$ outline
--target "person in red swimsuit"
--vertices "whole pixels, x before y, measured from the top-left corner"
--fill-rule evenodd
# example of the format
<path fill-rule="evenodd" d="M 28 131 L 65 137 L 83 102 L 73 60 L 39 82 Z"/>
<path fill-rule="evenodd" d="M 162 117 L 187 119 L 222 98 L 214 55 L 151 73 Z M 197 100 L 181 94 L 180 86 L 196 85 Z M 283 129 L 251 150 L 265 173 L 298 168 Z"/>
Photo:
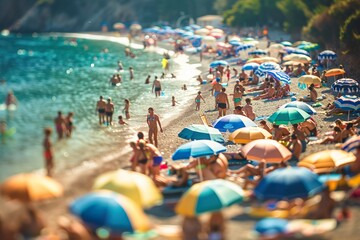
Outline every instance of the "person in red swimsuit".
<path fill-rule="evenodd" d="M 50 138 L 52 131 L 52 129 L 50 128 L 45 128 L 44 130 L 44 134 L 45 136 L 43 142 L 44 152 L 45 164 L 47 172 L 47 176 L 51 177 L 54 166 L 53 159 L 52 144 Z"/>

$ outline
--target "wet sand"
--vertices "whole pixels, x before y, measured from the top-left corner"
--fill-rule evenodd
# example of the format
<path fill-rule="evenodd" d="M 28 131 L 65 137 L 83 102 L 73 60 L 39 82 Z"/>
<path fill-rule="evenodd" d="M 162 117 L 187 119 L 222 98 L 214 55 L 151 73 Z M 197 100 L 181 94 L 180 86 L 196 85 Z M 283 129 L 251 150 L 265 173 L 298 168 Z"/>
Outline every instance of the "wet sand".
<path fill-rule="evenodd" d="M 68 213 L 67 208 L 71 201 L 85 193 L 91 191 L 91 187 L 96 176 L 107 171 L 129 166 L 130 152 L 126 153 L 119 153 L 109 157 L 108 161 L 100 164 L 95 164 L 91 162 L 83 163 L 81 167 L 70 169 L 56 174 L 55 178 L 61 182 L 65 188 L 65 193 L 64 197 L 36 204 L 43 214 L 50 226 L 55 226 L 57 217 Z M 206 103 L 201 103 L 201 111 L 195 111 L 195 104 L 190 104 L 187 108 L 179 117 L 174 119 L 168 123 L 164 123 L 164 133 L 159 134 L 159 148 L 163 155 L 165 160 L 171 162 L 171 155 L 176 148 L 187 141 L 180 139 L 177 135 L 183 128 L 193 123 L 202 124 L 199 114 L 203 112 L 211 123 L 217 119 L 218 112 L 214 110 L 214 99 L 210 94 L 211 84 L 201 85 L 202 94 L 205 99 Z M 251 231 L 257 219 L 252 218 L 244 214 L 245 206 L 249 206 L 249 202 L 227 208 L 224 212 L 228 219 L 227 230 L 227 239 L 250 239 Z M 338 239 L 342 238 L 353 239 L 358 239 L 357 235 L 358 223 L 360 216 L 358 208 L 355 206 L 351 208 L 351 218 L 334 231 L 322 237 L 317 237 L 313 239 Z M 181 223 L 181 217 L 175 215 L 172 211 L 172 205 L 165 205 L 148 210 L 150 219 L 156 224 L 173 225 Z M 255 113 L 259 116 L 268 116 L 275 112 L 279 106 L 291 101 L 289 97 L 284 99 L 267 102 L 261 100 L 253 101 L 253 106 Z M 331 130 L 330 125 L 335 119 L 339 118 L 345 120 L 347 116 L 343 115 L 329 118 L 325 116 L 325 111 L 320 108 L 316 108 L 318 113 L 315 117 L 321 134 Z M 328 145 L 312 145 L 308 146 L 307 151 L 301 155 L 301 158 L 313 153 L 326 149 L 332 149 L 336 147 L 333 143 Z M 321 88 L 316 91 L 326 94 L 327 98 L 321 102 L 325 105 L 333 100 L 333 96 L 328 88 Z M 291 91 L 297 93 L 296 97 L 307 95 L 306 91 L 300 90 L 297 86 L 297 81 L 292 78 Z M 202 66 L 203 78 L 206 79 L 209 64 L 213 59 L 203 59 Z M 231 92 L 235 83 L 235 79 L 231 79 L 227 89 L 227 93 Z M 191 57 L 191 62 L 198 63 L 200 57 L 196 55 Z M 233 145 L 228 145 L 229 152 L 235 151 L 239 146 Z M 230 97 L 229 99 L 231 106 L 229 111 L 233 109 L 233 105 Z M 207 217 L 205 214 L 201 219 L 205 221 Z M 246 97 L 252 97 L 254 94 L 250 94 Z M 339 213 L 337 208 L 335 216 Z"/>

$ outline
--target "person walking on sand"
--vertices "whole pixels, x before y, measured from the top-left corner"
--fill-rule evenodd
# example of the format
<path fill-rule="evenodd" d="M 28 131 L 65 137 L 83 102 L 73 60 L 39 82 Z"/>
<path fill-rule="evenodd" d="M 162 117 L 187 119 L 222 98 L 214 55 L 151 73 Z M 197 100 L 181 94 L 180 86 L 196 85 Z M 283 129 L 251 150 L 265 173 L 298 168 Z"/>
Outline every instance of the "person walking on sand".
<path fill-rule="evenodd" d="M 126 118 L 126 119 L 130 119 L 130 115 L 129 111 L 130 105 L 130 101 L 127 99 L 124 100 L 125 104 L 123 111 L 125 112 Z"/>
<path fill-rule="evenodd" d="M 253 110 L 253 107 L 251 105 L 251 100 L 250 98 L 246 98 L 245 100 L 246 104 L 243 108 L 244 111 L 247 117 L 253 121 L 255 120 L 256 116 Z"/>
<path fill-rule="evenodd" d="M 231 71 L 229 66 L 227 66 L 225 70 L 225 74 L 228 82 L 230 79 Z"/>
<path fill-rule="evenodd" d="M 148 135 L 150 143 L 156 145 L 154 146 L 158 147 L 158 141 L 157 137 L 158 133 L 158 126 L 157 128 L 158 124 L 160 128 L 160 132 L 164 132 L 163 131 L 160 120 L 158 115 L 154 113 L 154 109 L 151 107 L 148 109 L 147 122 L 149 129 Z"/>
<path fill-rule="evenodd" d="M 109 97 L 106 104 L 105 108 L 106 120 L 108 126 L 111 125 L 112 125 L 112 118 L 114 111 L 114 104 L 112 102 L 110 97 Z"/>
<path fill-rule="evenodd" d="M 160 96 L 161 92 L 161 82 L 159 81 L 157 76 L 155 76 L 155 80 L 153 81 L 152 92 L 156 91 L 155 92 L 155 96 L 157 97 Z"/>
<path fill-rule="evenodd" d="M 134 71 L 132 67 L 129 67 L 129 72 L 130 80 L 133 80 L 134 78 Z"/>
<path fill-rule="evenodd" d="M 47 176 L 51 177 L 52 176 L 52 172 L 54 167 L 53 158 L 52 144 L 50 138 L 52 131 L 52 129 L 50 128 L 45 128 L 44 131 L 44 138 L 43 142 L 44 152 L 45 165 L 47 173 Z"/>
<path fill-rule="evenodd" d="M 177 104 L 175 103 L 179 103 L 175 100 L 175 96 L 172 96 L 172 106 L 175 106 Z"/>
<path fill-rule="evenodd" d="M 200 106 L 201 100 L 202 99 L 205 104 L 205 99 L 202 97 L 201 92 L 202 91 L 198 91 L 198 95 L 196 96 L 195 101 L 196 106 L 195 110 L 198 111 L 200 110 Z"/>
<path fill-rule="evenodd" d="M 98 102 L 97 100 L 96 110 L 98 113 L 99 119 L 99 123 L 101 126 L 104 122 L 105 124 L 105 112 L 106 102 L 107 101 L 103 100 L 103 96 L 100 96 L 100 100 Z"/>
<path fill-rule="evenodd" d="M 220 78 L 218 78 L 217 77 L 216 82 L 213 86 L 211 91 L 213 96 L 214 96 L 215 100 L 215 110 L 217 110 L 217 95 L 221 92 L 222 88 L 222 85 L 220 83 Z"/>
<path fill-rule="evenodd" d="M 229 103 L 227 94 L 225 93 L 226 89 L 224 88 L 222 88 L 221 92 L 217 95 L 216 100 L 218 104 L 219 115 L 218 118 L 219 118 L 226 115 L 226 110 L 229 109 Z"/>
<path fill-rule="evenodd" d="M 229 94 L 233 96 L 234 108 L 238 106 L 241 106 L 241 102 L 243 94 L 240 90 L 240 88 L 236 88 L 235 93 L 233 94 Z"/>
<path fill-rule="evenodd" d="M 57 131 L 58 139 L 62 139 L 64 135 L 65 132 L 66 134 L 66 127 L 65 118 L 63 116 L 61 110 L 60 112 L 59 110 L 58 115 L 54 120 L 56 131 Z"/>

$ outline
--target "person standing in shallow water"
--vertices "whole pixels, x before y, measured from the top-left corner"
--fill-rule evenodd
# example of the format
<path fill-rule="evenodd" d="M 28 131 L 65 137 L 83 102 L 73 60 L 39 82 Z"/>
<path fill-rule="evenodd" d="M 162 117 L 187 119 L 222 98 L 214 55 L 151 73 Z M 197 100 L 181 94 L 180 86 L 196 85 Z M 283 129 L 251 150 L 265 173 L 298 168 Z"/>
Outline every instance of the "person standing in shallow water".
<path fill-rule="evenodd" d="M 52 144 L 50 138 L 52 131 L 52 129 L 50 128 L 45 128 L 44 130 L 44 134 L 45 136 L 43 141 L 44 153 L 45 165 L 47 173 L 47 176 L 51 177 L 52 176 L 52 172 L 54 167 L 53 158 Z"/>
<path fill-rule="evenodd" d="M 160 128 L 160 132 L 164 132 L 163 131 L 160 120 L 158 115 L 154 113 L 154 109 L 151 107 L 148 109 L 147 122 L 149 129 L 148 135 L 150 143 L 156 145 L 154 146 L 158 147 L 158 142 L 157 138 L 158 130 L 157 124 Z"/>
<path fill-rule="evenodd" d="M 159 81 L 157 76 L 155 76 L 155 80 L 154 80 L 152 88 L 152 92 L 156 91 L 155 92 L 155 96 L 157 97 L 160 96 L 161 92 L 161 82 Z"/>
<path fill-rule="evenodd" d="M 112 118 L 114 111 L 114 104 L 112 102 L 110 97 L 109 97 L 107 102 L 105 108 L 106 119 L 107 125 L 112 125 Z"/>
<path fill-rule="evenodd" d="M 66 134 L 66 125 L 65 118 L 63 116 L 61 110 L 60 112 L 59 110 L 58 115 L 54 120 L 56 131 L 57 131 L 58 139 L 62 139 L 64 135 L 65 132 Z"/>
<path fill-rule="evenodd" d="M 103 96 L 100 96 L 100 98 L 98 102 L 97 100 L 96 110 L 98 113 L 99 119 L 99 123 L 100 125 L 104 123 L 105 123 L 105 112 L 106 102 L 107 101 L 103 100 Z"/>

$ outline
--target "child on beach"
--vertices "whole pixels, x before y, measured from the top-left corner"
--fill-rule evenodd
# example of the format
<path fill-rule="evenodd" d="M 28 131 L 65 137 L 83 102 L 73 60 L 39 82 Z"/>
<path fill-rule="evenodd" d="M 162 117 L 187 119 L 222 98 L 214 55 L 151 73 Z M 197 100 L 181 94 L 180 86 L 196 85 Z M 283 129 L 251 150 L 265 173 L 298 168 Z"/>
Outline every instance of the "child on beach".
<path fill-rule="evenodd" d="M 52 175 L 52 171 L 54 167 L 53 158 L 52 144 L 50 138 L 52 131 L 52 129 L 50 128 L 45 128 L 44 130 L 44 134 L 45 136 L 43 141 L 44 153 L 45 163 L 47 174 L 47 176 L 51 177 Z"/>
<path fill-rule="evenodd" d="M 175 103 L 179 103 L 175 100 L 175 96 L 172 96 L 172 106 L 175 106 L 177 104 Z"/>
<path fill-rule="evenodd" d="M 130 101 L 127 99 L 124 100 L 125 104 L 123 111 L 124 111 L 126 115 L 126 119 L 130 119 L 129 106 L 130 108 Z"/>
<path fill-rule="evenodd" d="M 198 91 L 198 94 L 195 99 L 196 109 L 194 110 L 199 111 L 200 109 L 200 107 L 201 99 L 204 101 L 205 104 L 205 101 L 201 94 L 201 91 Z"/>
<path fill-rule="evenodd" d="M 126 125 L 128 124 L 124 121 L 122 116 L 120 114 L 118 117 L 118 123 L 121 125 Z"/>

